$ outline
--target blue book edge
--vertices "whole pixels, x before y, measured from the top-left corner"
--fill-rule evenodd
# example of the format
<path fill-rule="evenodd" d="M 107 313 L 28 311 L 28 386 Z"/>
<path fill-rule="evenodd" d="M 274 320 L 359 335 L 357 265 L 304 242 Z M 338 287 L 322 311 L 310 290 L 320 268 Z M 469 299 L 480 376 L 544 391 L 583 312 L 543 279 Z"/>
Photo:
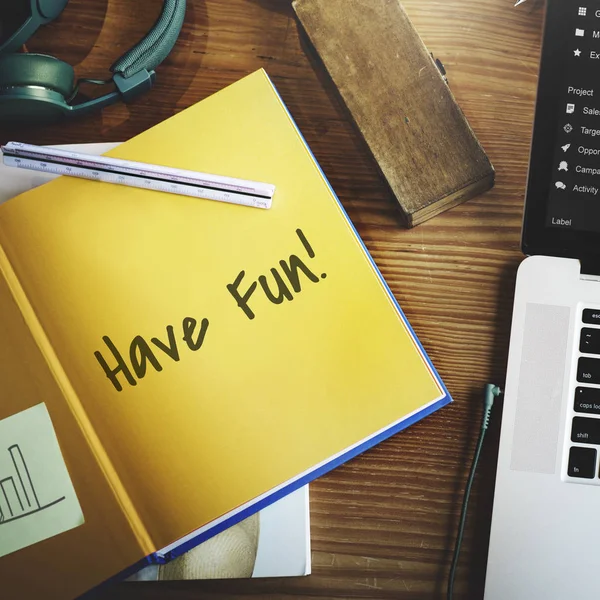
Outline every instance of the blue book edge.
<path fill-rule="evenodd" d="M 267 73 L 263 70 L 264 74 L 271 86 L 290 121 L 318 169 L 320 174 L 336 201 L 349 226 L 360 243 L 374 270 L 400 315 L 413 340 L 420 350 L 438 384 L 444 393 L 440 399 L 359 445 L 333 459 L 278 490 L 194 537 L 183 542 L 174 549 L 163 555 L 158 552 L 151 554 L 82 595 L 78 600 L 88 600 L 111 584 L 120 582 L 147 566 L 154 564 L 165 564 L 192 549 L 207 540 L 284 497 L 399 432 L 407 428 L 451 402 L 452 398 L 404 313 L 339 199 L 288 109 Z"/>
<path fill-rule="evenodd" d="M 337 467 L 436 411 L 453 400 L 447 393 L 439 400 L 392 427 L 381 432 L 376 436 L 305 475 L 232 516 L 224 520 L 208 530 L 191 539 L 187 540 L 166 554 L 154 553 L 141 560 L 78 598 L 82 600 L 91 600 L 95 594 L 105 590 L 107 586 L 120 582 L 147 566 L 154 564 L 164 564 L 185 553 L 207 540 L 284 497 Z"/>

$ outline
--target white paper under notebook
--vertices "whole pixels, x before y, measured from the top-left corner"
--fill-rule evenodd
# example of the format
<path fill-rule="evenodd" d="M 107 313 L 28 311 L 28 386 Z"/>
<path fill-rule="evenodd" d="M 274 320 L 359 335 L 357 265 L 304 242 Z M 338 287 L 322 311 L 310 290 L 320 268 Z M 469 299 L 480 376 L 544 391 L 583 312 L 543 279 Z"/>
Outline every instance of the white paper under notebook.
<path fill-rule="evenodd" d="M 200 579 L 224 579 L 228 578 L 304 576 L 311 573 L 309 504 L 308 484 L 245 520 L 215 536 L 165 565 L 150 565 L 131 577 L 129 581 L 185 580 Z M 9 167 L 0 162 L 0 204 L 25 191 L 43 184 L 54 178 L 54 175 Z M 99 155 L 106 152 L 118 144 L 104 144 L 61 145 L 69 150 Z M 172 510 L 178 510 L 175 504 Z"/>
<path fill-rule="evenodd" d="M 308 487 L 305 486 L 210 539 L 188 552 L 164 565 L 150 565 L 131 577 L 127 581 L 149 581 L 275 577 L 300 576 L 311 574 Z"/>

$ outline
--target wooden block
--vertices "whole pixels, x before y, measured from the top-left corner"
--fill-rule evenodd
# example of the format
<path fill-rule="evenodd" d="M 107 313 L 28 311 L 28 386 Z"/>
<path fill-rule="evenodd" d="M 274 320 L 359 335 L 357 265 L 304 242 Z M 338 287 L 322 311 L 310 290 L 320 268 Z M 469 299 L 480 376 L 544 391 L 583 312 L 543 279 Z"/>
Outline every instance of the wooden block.
<path fill-rule="evenodd" d="M 398 0 L 294 0 L 293 5 L 300 23 L 314 46 L 401 208 L 408 226 L 412 227 L 492 187 L 494 180 L 494 169 L 474 134 L 441 73 Z"/>

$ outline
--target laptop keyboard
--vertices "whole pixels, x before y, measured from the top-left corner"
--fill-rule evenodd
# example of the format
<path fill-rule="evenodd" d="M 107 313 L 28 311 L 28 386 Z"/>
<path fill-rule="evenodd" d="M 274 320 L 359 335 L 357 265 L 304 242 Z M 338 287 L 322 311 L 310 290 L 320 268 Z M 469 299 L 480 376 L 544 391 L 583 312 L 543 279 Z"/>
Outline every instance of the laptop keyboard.
<path fill-rule="evenodd" d="M 570 447 L 567 471 L 569 477 L 584 479 L 595 479 L 600 483 L 600 475 L 598 463 L 598 452 L 600 448 L 600 387 L 590 387 L 595 385 L 600 386 L 600 310 L 585 308 L 582 313 L 582 323 L 579 341 L 579 349 L 580 355 L 578 359 L 576 376 L 577 386 L 574 393 L 573 412 L 570 441 L 579 445 Z"/>

